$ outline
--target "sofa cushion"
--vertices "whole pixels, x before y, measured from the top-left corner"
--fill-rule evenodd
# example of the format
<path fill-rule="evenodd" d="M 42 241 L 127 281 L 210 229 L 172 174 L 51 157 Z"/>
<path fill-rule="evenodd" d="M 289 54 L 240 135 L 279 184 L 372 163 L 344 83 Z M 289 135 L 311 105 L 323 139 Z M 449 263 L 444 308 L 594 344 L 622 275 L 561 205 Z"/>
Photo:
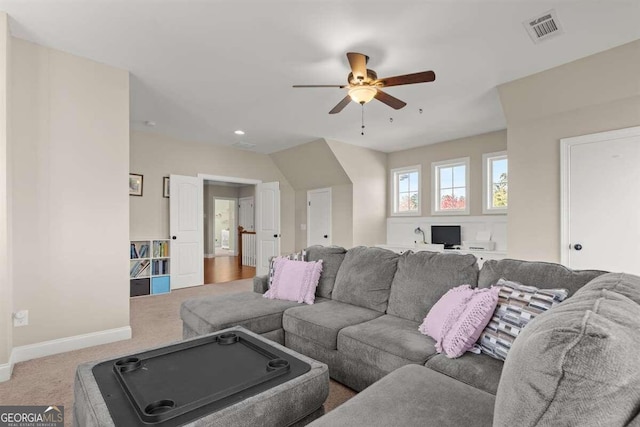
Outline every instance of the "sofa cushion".
<path fill-rule="evenodd" d="M 544 262 L 536 262 L 508 259 L 501 260 L 487 260 L 480 271 L 478 281 L 478 287 L 489 287 L 496 284 L 500 278 L 518 282 L 524 285 L 533 286 L 540 288 L 565 288 L 569 290 L 569 295 L 573 294 L 581 287 L 593 279 L 605 273 L 604 271 L 594 270 L 571 270 L 559 264 Z"/>
<path fill-rule="evenodd" d="M 423 251 L 415 253 L 408 251 L 399 257 L 397 271 L 391 285 L 391 289 L 387 313 L 399 317 L 418 322 L 422 322 L 429 310 L 448 290 L 459 285 L 468 284 L 475 288 L 477 281 L 478 269 L 474 255 L 446 254 Z"/>
<path fill-rule="evenodd" d="M 610 273 L 598 277 L 598 280 L 593 280 L 581 288 L 575 295 L 581 295 L 593 292 L 599 293 L 602 290 L 609 290 L 625 296 L 640 305 L 640 288 L 638 285 L 638 280 L 636 276 L 627 275 L 620 273 Z"/>
<path fill-rule="evenodd" d="M 622 274 L 607 274 L 596 279 L 583 291 L 579 292 L 556 307 L 536 317 L 522 332 L 516 340 L 506 360 L 496 396 L 495 425 L 627 425 L 638 413 L 640 406 L 640 371 L 638 367 L 638 355 L 640 351 L 640 305 L 629 297 L 617 292 L 616 287 L 632 292 L 636 297 L 640 294 L 640 277 Z M 618 280 L 620 286 L 611 286 L 612 281 Z"/>
<path fill-rule="evenodd" d="M 381 248 L 360 246 L 347 251 L 345 258 L 338 272 L 333 290 L 332 299 L 338 301 L 364 307 L 384 313 L 387 308 L 391 283 L 395 274 L 399 255 L 391 251 Z"/>
<path fill-rule="evenodd" d="M 483 427 L 492 425 L 494 406 L 494 396 L 421 366 L 409 365 L 392 372 L 351 399 L 309 425 L 309 427 L 360 426 L 376 427 L 403 426 L 468 426 Z"/>
<path fill-rule="evenodd" d="M 479 389 L 495 395 L 497 390 L 503 366 L 503 362 L 484 354 L 465 353 L 463 356 L 452 360 L 444 355 L 437 355 L 431 358 L 427 361 L 425 366 L 464 383 Z"/>
<path fill-rule="evenodd" d="M 316 295 L 327 298 L 330 298 L 333 290 L 338 270 L 344 259 L 346 253 L 346 249 L 338 246 L 323 246 L 317 245 L 306 248 L 306 261 L 323 261 L 323 269 L 318 286 L 316 290 Z"/>
<path fill-rule="evenodd" d="M 435 342 L 432 338 L 422 335 L 418 330 L 419 323 L 389 315 L 385 315 L 373 320 L 343 329 L 338 336 L 338 350 L 343 353 L 359 359 L 370 365 L 376 366 L 387 372 L 389 372 L 407 364 L 413 363 L 422 364 L 431 356 L 436 355 Z"/>
<path fill-rule="evenodd" d="M 368 321 L 380 316 L 379 312 L 365 308 L 343 303 L 336 301 L 330 300 L 323 303 L 292 308 L 285 311 L 283 318 L 283 326 L 284 330 L 315 342 L 331 350 L 336 350 L 338 332 L 345 327 Z"/>
<path fill-rule="evenodd" d="M 190 299 L 183 302 L 180 309 L 180 315 L 184 323 L 188 325 L 190 329 L 201 335 L 238 325 L 260 334 L 282 328 L 282 317 L 285 309 L 302 305 L 292 301 L 272 300 L 265 299 L 262 295 L 252 292 L 244 292 L 235 294 L 221 295 L 215 295 Z M 316 298 L 316 304 L 328 300 L 321 298 Z"/>

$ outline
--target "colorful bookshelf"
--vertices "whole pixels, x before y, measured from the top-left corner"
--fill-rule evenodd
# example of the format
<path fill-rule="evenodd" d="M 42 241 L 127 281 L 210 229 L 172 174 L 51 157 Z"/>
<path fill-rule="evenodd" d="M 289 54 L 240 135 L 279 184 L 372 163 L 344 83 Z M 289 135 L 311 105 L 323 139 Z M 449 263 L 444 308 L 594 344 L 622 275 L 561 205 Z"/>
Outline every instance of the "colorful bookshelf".
<path fill-rule="evenodd" d="M 138 296 L 160 294 L 170 292 L 170 239 L 152 239 L 150 240 L 134 240 L 130 241 L 130 297 Z"/>

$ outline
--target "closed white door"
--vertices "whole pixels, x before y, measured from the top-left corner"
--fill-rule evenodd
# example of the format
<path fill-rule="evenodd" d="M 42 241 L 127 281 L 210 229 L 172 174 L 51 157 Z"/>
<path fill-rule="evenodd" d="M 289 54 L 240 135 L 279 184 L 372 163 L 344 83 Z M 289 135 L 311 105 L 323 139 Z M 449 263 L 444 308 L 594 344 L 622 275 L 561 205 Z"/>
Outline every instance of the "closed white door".
<path fill-rule="evenodd" d="M 563 207 L 566 211 L 563 216 L 563 241 L 562 246 L 563 263 L 574 269 L 599 269 L 608 271 L 640 274 L 640 127 L 573 138 L 563 139 Z"/>
<path fill-rule="evenodd" d="M 170 223 L 171 249 L 171 288 L 175 289 L 204 284 L 203 271 L 203 233 L 202 229 L 203 221 L 201 217 L 202 212 L 203 192 L 200 185 L 201 181 L 196 177 L 176 175 L 170 175 Z"/>
<path fill-rule="evenodd" d="M 256 188 L 256 194 L 258 199 L 256 205 L 256 226 L 257 248 L 257 258 L 256 275 L 263 275 L 268 273 L 269 265 L 269 259 L 273 256 L 280 255 L 280 191 L 278 182 L 266 183 L 258 184 Z"/>
<path fill-rule="evenodd" d="M 331 245 L 332 238 L 331 233 L 331 189 L 328 188 L 314 190 L 308 191 L 307 198 L 307 246 L 318 245 L 326 246 Z"/>
<path fill-rule="evenodd" d="M 252 197 L 239 198 L 239 226 L 243 227 L 246 231 L 254 231 L 255 229 L 254 220 L 255 216 L 254 211 L 254 198 Z"/>

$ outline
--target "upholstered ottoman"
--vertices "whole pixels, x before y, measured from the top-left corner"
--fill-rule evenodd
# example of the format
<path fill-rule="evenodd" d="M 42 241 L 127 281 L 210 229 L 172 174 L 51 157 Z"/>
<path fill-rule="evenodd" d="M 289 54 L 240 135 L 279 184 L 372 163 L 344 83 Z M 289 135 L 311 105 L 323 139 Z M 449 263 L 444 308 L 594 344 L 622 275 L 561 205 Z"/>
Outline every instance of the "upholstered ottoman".
<path fill-rule="evenodd" d="M 247 397 L 241 392 L 236 402 L 213 412 L 205 413 L 201 417 L 180 425 L 195 426 L 279 426 L 305 425 L 322 415 L 324 411 L 323 404 L 329 393 L 329 376 L 327 366 L 264 338 L 241 327 L 234 327 L 212 334 L 218 336 L 224 333 L 239 332 L 258 342 L 249 346 L 264 345 L 274 349 L 269 352 L 285 353 L 278 357 L 293 357 L 309 365 L 309 370 L 291 379 Z M 93 369 L 103 361 L 81 364 L 77 369 L 74 390 L 74 425 L 83 427 L 104 426 L 116 426 L 102 392 L 106 389 L 103 381 L 99 387 Z M 150 424 L 144 423 L 138 418 L 131 418 L 132 422 L 127 421 L 127 425 L 156 425 L 160 426 L 171 425 L 170 420 Z M 164 346 L 149 350 L 139 354 L 150 354 L 155 357 L 154 353 L 168 346 Z M 179 343 L 183 344 L 200 340 L 207 337 L 199 337 Z M 146 369 L 146 364 L 141 369 Z"/>

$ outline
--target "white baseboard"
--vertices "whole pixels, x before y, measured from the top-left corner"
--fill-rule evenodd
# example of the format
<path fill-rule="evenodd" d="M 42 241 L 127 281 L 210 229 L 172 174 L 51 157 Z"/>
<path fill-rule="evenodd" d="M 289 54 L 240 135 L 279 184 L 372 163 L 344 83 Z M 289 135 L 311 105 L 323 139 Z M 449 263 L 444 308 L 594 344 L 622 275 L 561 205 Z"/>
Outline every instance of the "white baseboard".
<path fill-rule="evenodd" d="M 204 254 L 204 257 L 207 258 L 213 258 L 216 256 L 213 254 Z"/>
<path fill-rule="evenodd" d="M 0 364 L 0 382 L 4 382 L 9 380 L 11 377 L 13 367 L 14 363 L 13 356 L 13 352 L 12 352 L 9 359 L 9 362 L 4 364 Z"/>
<path fill-rule="evenodd" d="M 132 338 L 131 326 L 124 327 L 57 339 L 13 348 L 11 364 L 46 356 L 114 342 Z"/>

